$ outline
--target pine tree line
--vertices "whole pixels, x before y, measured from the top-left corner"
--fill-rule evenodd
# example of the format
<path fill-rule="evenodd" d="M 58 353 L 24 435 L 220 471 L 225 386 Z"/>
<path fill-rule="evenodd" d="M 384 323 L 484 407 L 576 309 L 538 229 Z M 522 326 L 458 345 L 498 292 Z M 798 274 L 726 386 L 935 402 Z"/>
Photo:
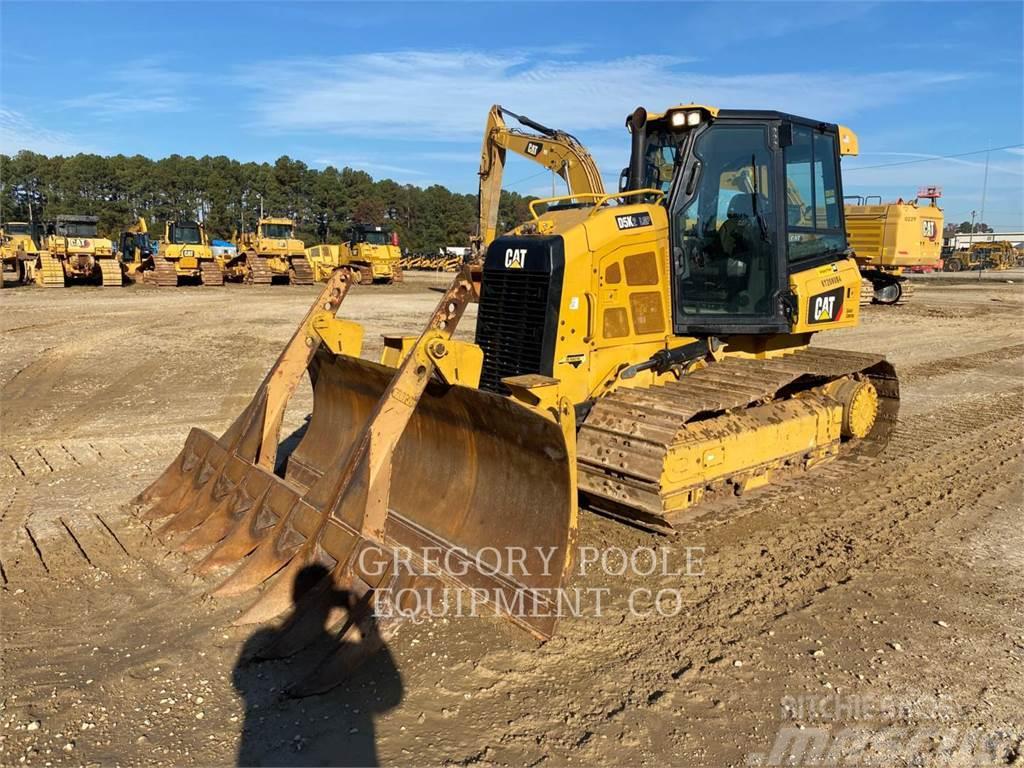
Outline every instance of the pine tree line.
<path fill-rule="evenodd" d="M 156 161 L 140 155 L 107 157 L 91 154 L 51 157 L 23 150 L 14 156 L 0 155 L 0 220 L 47 221 L 62 213 L 98 215 L 100 234 L 115 238 L 140 216 L 150 222 L 150 231 L 162 232 L 162 222 L 169 219 L 194 219 L 201 215 L 212 238 L 229 239 L 243 221 L 251 229 L 259 215 L 261 199 L 266 216 L 286 216 L 296 220 L 298 236 L 309 244 L 317 242 L 326 222 L 329 242 L 339 242 L 349 222 L 391 226 L 398 233 L 403 247 L 418 252 L 433 252 L 445 245 L 467 245 L 477 225 L 477 196 L 455 193 L 438 184 L 422 188 L 385 179 L 376 181 L 365 171 L 329 166 L 320 171 L 283 155 L 275 163 L 241 163 L 221 155 L 200 157 L 173 155 Z M 528 198 L 513 192 L 502 192 L 499 226 L 505 230 L 528 218 Z"/>

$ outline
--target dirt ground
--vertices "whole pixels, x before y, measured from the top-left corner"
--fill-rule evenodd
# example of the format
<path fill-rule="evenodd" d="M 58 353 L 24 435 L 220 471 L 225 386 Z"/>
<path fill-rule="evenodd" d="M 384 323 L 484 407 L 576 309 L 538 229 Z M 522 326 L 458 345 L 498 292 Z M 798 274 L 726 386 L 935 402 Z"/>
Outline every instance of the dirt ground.
<path fill-rule="evenodd" d="M 276 662 L 236 663 L 255 630 L 230 624 L 249 599 L 215 600 L 204 595 L 213 584 L 188 573 L 191 557 L 168 551 L 124 505 L 174 457 L 192 424 L 219 433 L 243 406 L 314 297 L 313 288 L 18 288 L 2 293 L 0 503 L 2 646 L 0 685 L 0 765 L 265 765 L 399 764 L 498 765 L 620 764 L 705 766 L 779 764 L 964 765 L 1021 763 L 1024 750 L 1024 333 L 1022 276 L 1006 274 L 992 281 L 926 279 L 907 306 L 866 309 L 861 327 L 815 340 L 825 346 L 887 353 L 901 376 L 903 401 L 897 433 L 882 460 L 870 465 L 839 462 L 795 480 L 705 508 L 672 538 L 642 532 L 584 511 L 580 544 L 604 548 L 667 547 L 673 569 L 699 552 L 692 575 L 610 575 L 591 567 L 575 584 L 609 589 L 603 610 L 564 620 L 556 637 L 542 646 L 497 619 L 443 619 L 404 627 L 381 654 L 347 683 L 322 696 L 288 699 L 281 691 L 318 660 L 308 653 Z M 436 277 L 416 276 L 403 286 L 354 288 L 341 313 L 366 323 L 366 357 L 378 357 L 380 334 L 418 330 L 436 301 Z M 679 610 L 629 610 L 638 589 L 679 588 Z M 289 424 L 300 423 L 312 400 L 303 388 L 288 415 Z"/>

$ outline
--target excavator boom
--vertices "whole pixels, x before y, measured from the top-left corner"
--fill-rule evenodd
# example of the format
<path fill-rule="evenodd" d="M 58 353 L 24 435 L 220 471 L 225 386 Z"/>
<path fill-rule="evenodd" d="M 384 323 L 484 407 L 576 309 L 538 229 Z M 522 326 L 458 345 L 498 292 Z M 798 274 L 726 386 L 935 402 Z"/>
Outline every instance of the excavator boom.
<path fill-rule="evenodd" d="M 549 128 L 529 118 L 512 112 L 494 104 L 489 111 L 482 144 L 479 174 L 479 216 L 478 235 L 473 242 L 474 261 L 479 261 L 483 253 L 496 236 L 501 188 L 507 150 L 542 165 L 560 176 L 567 184 L 571 195 L 604 195 L 604 187 L 599 170 L 587 149 L 572 135 L 560 130 Z M 507 126 L 505 115 L 536 132 L 530 133 Z"/>

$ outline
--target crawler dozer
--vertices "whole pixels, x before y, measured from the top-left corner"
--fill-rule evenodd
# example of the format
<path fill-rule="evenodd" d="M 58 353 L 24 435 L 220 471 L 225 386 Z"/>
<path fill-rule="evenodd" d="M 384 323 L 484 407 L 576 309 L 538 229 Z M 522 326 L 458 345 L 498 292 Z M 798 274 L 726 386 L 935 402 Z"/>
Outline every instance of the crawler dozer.
<path fill-rule="evenodd" d="M 35 270 L 36 283 L 46 287 L 63 287 L 67 284 L 81 282 L 99 282 L 104 286 L 121 286 L 123 281 L 120 262 L 115 256 L 112 243 L 109 239 L 98 237 L 97 229 L 98 217 L 85 215 L 61 215 L 45 226 L 45 235 L 42 241 Z"/>
<path fill-rule="evenodd" d="M 22 285 L 32 282 L 34 266 L 38 262 L 39 250 L 33 238 L 33 226 L 27 222 L 7 222 L 0 226 L 0 255 L 4 271 L 11 270 L 15 275 L 17 284 Z"/>
<path fill-rule="evenodd" d="M 934 266 L 940 261 L 944 218 L 942 210 L 937 203 L 942 191 L 935 187 L 925 187 L 920 190 L 915 201 L 906 202 L 901 199 L 884 205 L 878 196 L 852 196 L 845 198 L 845 214 L 848 237 L 863 278 L 868 283 L 861 292 L 861 303 L 892 305 L 909 298 L 911 286 L 903 272 L 911 267 Z M 928 199 L 931 203 L 925 207 L 919 204 L 921 199 Z"/>
<path fill-rule="evenodd" d="M 335 611 L 342 643 L 293 693 L 328 689 L 393 632 L 401 616 L 427 612 L 434 587 L 458 588 L 541 639 L 555 632 L 559 601 L 576 553 L 578 504 L 655 530 L 666 530 L 716 496 L 739 493 L 844 456 L 870 457 L 884 448 L 897 418 L 899 391 L 895 370 L 882 356 L 810 346 L 814 333 L 857 326 L 860 279 L 844 230 L 839 156 L 856 153 L 856 135 L 840 126 L 780 113 L 684 105 L 656 115 L 639 108 L 628 117 L 632 157 L 620 192 L 535 202 L 531 219 L 488 245 L 479 282 L 463 267 L 419 336 L 386 338 L 381 363 L 361 359 L 362 326 L 336 316 L 352 277 L 336 271 L 240 417 L 219 437 L 194 427 L 173 464 L 134 500 L 139 512 L 182 550 L 201 553 L 197 574 L 222 574 L 214 595 L 235 595 L 272 580 L 238 623 L 267 621 L 294 607 L 268 657 L 287 655 L 315 636 L 338 588 L 354 596 L 346 612 Z M 289 456 L 281 446 L 282 413 L 307 369 L 315 392 L 311 419 Z M 786 178 L 809 172 L 820 190 L 809 223 L 792 224 L 786 214 Z M 452 338 L 459 319 L 470 302 L 479 302 L 475 343 Z M 330 573 L 295 605 L 291 585 L 314 564 Z"/>
<path fill-rule="evenodd" d="M 234 240 L 237 251 L 233 257 L 217 259 L 225 278 L 253 284 L 271 284 L 276 279 L 293 284 L 308 285 L 313 283 L 313 272 L 307 259 L 303 242 L 294 237 L 294 222 L 287 218 L 260 218 L 255 231 L 243 233 Z"/>
<path fill-rule="evenodd" d="M 351 272 L 356 282 L 362 284 L 399 282 L 403 280 L 400 251 L 397 233 L 384 227 L 364 224 L 355 224 L 349 228 L 345 241 L 339 245 L 323 244 L 306 249 L 306 255 L 313 272 L 314 279 L 319 282 L 326 282 L 331 274 L 338 268 Z"/>
<path fill-rule="evenodd" d="M 215 259 L 204 225 L 196 221 L 165 221 L 163 238 L 156 243 L 150 239 L 145 219 L 139 218 L 137 224 L 121 235 L 121 257 L 129 280 L 136 281 L 141 279 L 161 287 L 176 287 L 181 280 L 199 281 L 204 285 L 223 285 L 224 279 L 222 267 Z"/>

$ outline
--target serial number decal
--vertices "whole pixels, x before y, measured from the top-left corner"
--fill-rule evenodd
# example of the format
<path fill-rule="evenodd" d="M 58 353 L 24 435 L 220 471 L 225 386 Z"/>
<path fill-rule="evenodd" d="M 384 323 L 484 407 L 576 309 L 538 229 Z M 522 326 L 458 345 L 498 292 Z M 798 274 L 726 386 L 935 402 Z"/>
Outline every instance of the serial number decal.
<path fill-rule="evenodd" d="M 652 225 L 652 220 L 650 214 L 643 212 L 638 213 L 619 215 L 615 217 L 618 230 L 628 230 Z"/>

